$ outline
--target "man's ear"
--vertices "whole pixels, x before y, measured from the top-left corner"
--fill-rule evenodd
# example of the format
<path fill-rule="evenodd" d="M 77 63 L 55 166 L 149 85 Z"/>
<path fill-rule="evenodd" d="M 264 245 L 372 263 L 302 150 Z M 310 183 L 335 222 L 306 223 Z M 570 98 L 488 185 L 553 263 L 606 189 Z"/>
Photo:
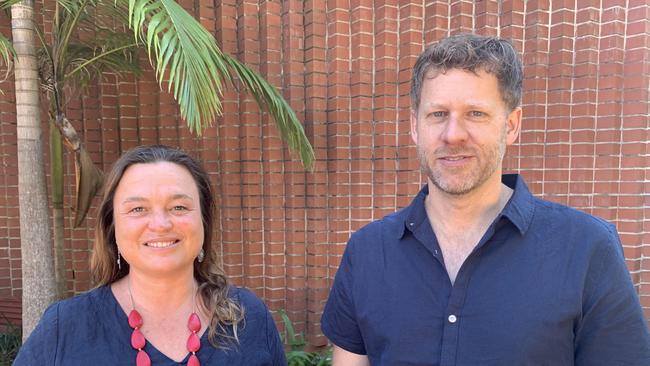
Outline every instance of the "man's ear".
<path fill-rule="evenodd" d="M 517 107 L 512 111 L 510 112 L 507 118 L 506 133 L 506 145 L 512 145 L 516 141 L 519 135 L 521 126 L 522 115 L 522 111 L 521 107 Z"/>
<path fill-rule="evenodd" d="M 418 138 L 417 125 L 417 112 L 411 109 L 410 114 L 410 132 L 412 140 L 415 145 L 417 145 Z"/>

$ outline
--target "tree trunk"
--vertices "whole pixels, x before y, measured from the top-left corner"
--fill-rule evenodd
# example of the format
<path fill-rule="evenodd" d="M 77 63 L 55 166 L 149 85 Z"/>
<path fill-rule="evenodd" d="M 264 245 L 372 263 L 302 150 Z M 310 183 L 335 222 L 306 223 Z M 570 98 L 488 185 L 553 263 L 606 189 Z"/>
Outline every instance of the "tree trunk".
<path fill-rule="evenodd" d="M 66 271 L 64 251 L 64 188 L 63 159 L 61 135 L 52 119 L 49 125 L 50 127 L 50 169 L 53 227 L 52 226 L 53 240 L 53 253 L 56 284 L 56 299 L 64 299 L 66 292 L 66 280 L 65 275 Z"/>
<path fill-rule="evenodd" d="M 39 320 L 44 310 L 55 298 L 55 278 L 53 264 L 48 209 L 40 117 L 39 82 L 35 52 L 35 39 L 33 19 L 33 0 L 25 0 L 11 7 L 13 43 L 17 54 L 15 62 L 15 84 L 17 119 L 18 185 L 19 200 L 22 270 L 23 340 L 27 338 Z"/>

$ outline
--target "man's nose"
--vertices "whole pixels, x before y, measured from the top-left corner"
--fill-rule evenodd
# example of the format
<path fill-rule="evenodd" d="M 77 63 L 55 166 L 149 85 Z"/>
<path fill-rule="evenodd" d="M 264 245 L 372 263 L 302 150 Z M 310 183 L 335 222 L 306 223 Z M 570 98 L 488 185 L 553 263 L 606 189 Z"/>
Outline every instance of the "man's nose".
<path fill-rule="evenodd" d="M 465 122 L 462 117 L 455 114 L 451 113 L 448 119 L 442 132 L 442 140 L 448 144 L 456 144 L 465 142 L 468 138 L 468 133 Z"/>

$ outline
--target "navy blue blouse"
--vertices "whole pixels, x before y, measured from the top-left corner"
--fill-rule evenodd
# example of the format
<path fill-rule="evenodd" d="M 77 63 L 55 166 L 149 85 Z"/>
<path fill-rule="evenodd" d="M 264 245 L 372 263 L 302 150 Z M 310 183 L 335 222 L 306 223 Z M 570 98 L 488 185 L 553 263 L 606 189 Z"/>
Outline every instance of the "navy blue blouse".
<path fill-rule="evenodd" d="M 135 365 L 136 351 L 130 346 L 130 338 L 132 331 L 128 324 L 127 316 L 119 305 L 109 287 L 102 287 L 54 304 L 47 309 L 38 325 L 20 350 L 13 366 L 60 365 L 87 365 L 98 366 Z M 249 291 L 233 287 L 230 294 L 245 310 L 245 319 L 238 330 L 239 344 L 232 345 L 229 349 L 216 348 L 209 343 L 207 330 L 202 336 L 200 349 L 197 354 L 202 366 L 215 365 L 260 365 L 285 366 L 286 362 L 282 343 L 273 319 L 262 301 Z M 186 365 L 190 354 L 180 363 L 171 360 L 148 342 L 144 349 L 151 358 L 152 366 Z"/>
<path fill-rule="evenodd" d="M 503 183 L 514 189 L 513 196 L 461 267 L 452 286 L 446 271 L 441 251 L 426 214 L 424 201 L 428 191 L 426 186 L 407 208 L 368 225 L 352 235 L 342 259 L 321 322 L 323 333 L 336 345 L 356 354 L 367 354 L 372 365 L 472 365 L 605 365 L 650 366 L 650 335 L 625 263 L 616 228 L 602 220 L 570 208 L 532 197 L 520 176 L 503 176 Z"/>

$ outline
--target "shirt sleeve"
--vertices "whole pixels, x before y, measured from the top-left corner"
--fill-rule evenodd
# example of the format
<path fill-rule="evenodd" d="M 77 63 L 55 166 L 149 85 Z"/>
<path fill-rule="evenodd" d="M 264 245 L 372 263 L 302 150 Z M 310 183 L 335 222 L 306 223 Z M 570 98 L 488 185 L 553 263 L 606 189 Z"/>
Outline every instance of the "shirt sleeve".
<path fill-rule="evenodd" d="M 365 355 L 367 353 L 359 326 L 356 317 L 353 294 L 353 266 L 354 234 L 346 248 L 341 262 L 339 267 L 321 319 L 321 329 L 327 338 L 335 345 L 353 353 Z"/>
<path fill-rule="evenodd" d="M 15 360 L 13 366 L 55 365 L 56 354 L 58 341 L 58 304 L 53 304 L 47 309 L 36 327 L 25 342 L 21 347 Z"/>
<path fill-rule="evenodd" d="M 608 225 L 609 233 L 607 242 L 599 246 L 594 253 L 586 279 L 582 316 L 576 327 L 575 344 L 575 362 L 576 366 L 587 365 L 612 365 L 645 366 L 650 365 L 650 334 L 640 306 L 639 300 L 627 269 L 620 240 L 613 226 Z"/>
<path fill-rule="evenodd" d="M 266 312 L 266 320 L 267 340 L 269 349 L 273 362 L 273 366 L 286 366 L 287 364 L 283 343 L 281 339 L 275 323 L 270 313 L 265 306 Z"/>

